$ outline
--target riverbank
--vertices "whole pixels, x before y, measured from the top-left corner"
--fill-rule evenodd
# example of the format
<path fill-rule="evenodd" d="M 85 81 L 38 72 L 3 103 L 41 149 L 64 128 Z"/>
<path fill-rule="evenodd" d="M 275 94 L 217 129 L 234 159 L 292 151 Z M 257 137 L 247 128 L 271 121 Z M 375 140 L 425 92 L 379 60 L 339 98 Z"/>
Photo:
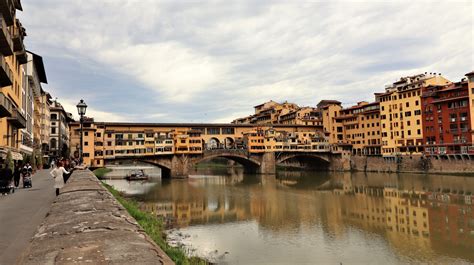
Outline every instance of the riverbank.
<path fill-rule="evenodd" d="M 468 157 L 462 157 L 455 159 L 446 157 L 445 159 L 437 159 L 432 157 L 416 156 L 411 156 L 388 158 L 380 157 L 358 156 L 351 156 L 349 162 L 351 171 L 368 172 L 405 173 L 441 174 L 452 174 L 461 175 L 472 174 L 474 171 L 474 160 L 472 160 Z"/>
<path fill-rule="evenodd" d="M 208 262 L 198 257 L 187 257 L 184 249 L 177 247 L 173 247 L 168 244 L 166 240 L 166 235 L 164 232 L 164 227 L 161 221 L 151 214 L 140 210 L 137 202 L 129 198 L 125 198 L 121 193 L 108 184 L 102 183 L 109 191 L 138 223 L 160 248 L 164 250 L 167 255 L 177 264 L 207 265 Z"/>

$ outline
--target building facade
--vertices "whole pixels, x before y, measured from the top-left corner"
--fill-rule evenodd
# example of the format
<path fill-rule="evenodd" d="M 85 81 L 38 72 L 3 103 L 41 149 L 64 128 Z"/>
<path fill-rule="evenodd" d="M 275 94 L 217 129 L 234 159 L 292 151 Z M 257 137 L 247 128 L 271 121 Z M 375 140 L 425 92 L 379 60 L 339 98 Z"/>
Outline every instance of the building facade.
<path fill-rule="evenodd" d="M 423 113 L 423 130 L 425 145 L 425 154 L 430 155 L 461 154 L 465 154 L 474 153 L 472 149 L 471 111 L 472 107 L 469 100 L 468 80 L 462 80 L 464 81 L 452 83 L 442 86 L 438 85 L 426 87 L 423 91 L 422 99 Z"/>
<path fill-rule="evenodd" d="M 335 128 L 339 128 L 340 131 L 342 127 L 342 137 L 340 137 L 341 133 L 339 132 L 339 139 L 338 144 L 346 146 L 351 149 L 353 155 L 381 155 L 381 149 L 380 118 L 380 109 L 379 102 L 367 103 L 369 102 L 360 102 L 355 106 L 340 110 L 339 113 L 335 119 Z"/>
<path fill-rule="evenodd" d="M 21 66 L 27 61 L 25 48 L 23 42 L 26 35 L 25 30 L 16 16 L 17 10 L 22 10 L 22 6 L 20 0 L 6 0 L 0 2 L 0 100 L 0 158 L 5 159 L 8 152 L 10 151 L 14 160 L 23 160 L 19 145 L 22 143 L 22 129 L 27 129 L 27 124 L 22 95 L 24 88 L 24 72 Z"/>
<path fill-rule="evenodd" d="M 390 157 L 402 155 L 422 154 L 424 148 L 423 141 L 422 110 L 421 97 L 423 89 L 431 85 L 445 85 L 451 82 L 439 74 L 433 73 L 426 73 L 412 76 L 404 77 L 390 85 L 387 86 L 384 93 L 375 93 L 376 101 L 380 103 L 381 135 L 382 133 L 382 155 Z"/>
<path fill-rule="evenodd" d="M 49 145 L 50 151 L 49 153 L 50 159 L 56 159 L 62 157 L 66 158 L 70 156 L 70 140 L 69 123 L 73 121 L 71 114 L 66 112 L 62 105 L 58 101 L 53 101 L 50 108 L 50 134 Z"/>

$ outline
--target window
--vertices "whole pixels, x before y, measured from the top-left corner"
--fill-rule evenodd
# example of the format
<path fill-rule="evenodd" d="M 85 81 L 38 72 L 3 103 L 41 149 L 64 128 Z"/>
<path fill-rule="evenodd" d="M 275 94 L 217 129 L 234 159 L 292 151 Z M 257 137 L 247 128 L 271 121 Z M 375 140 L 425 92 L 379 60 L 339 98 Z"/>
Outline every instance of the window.
<path fill-rule="evenodd" d="M 111 138 L 112 136 L 111 132 L 110 134 L 109 132 L 107 135 L 108 138 Z"/>
<path fill-rule="evenodd" d="M 235 129 L 233 128 L 222 128 L 222 134 L 233 134 L 235 133 Z"/>
<path fill-rule="evenodd" d="M 88 132 L 84 132 L 84 136 L 88 136 Z"/>
<path fill-rule="evenodd" d="M 97 138 L 98 137 L 101 137 L 101 133 L 96 133 Z"/>
<path fill-rule="evenodd" d="M 415 102 L 416 107 L 417 106 L 419 105 L 419 101 L 417 99 Z"/>
<path fill-rule="evenodd" d="M 88 142 L 86 140 L 84 143 L 84 146 L 88 146 Z"/>
<path fill-rule="evenodd" d="M 88 153 L 83 153 L 83 157 L 90 157 L 90 154 Z"/>
<path fill-rule="evenodd" d="M 56 134 L 56 128 L 51 128 L 51 132 L 52 134 Z"/>
<path fill-rule="evenodd" d="M 51 114 L 51 118 L 50 116 L 51 120 L 57 120 L 57 114 Z"/>
<path fill-rule="evenodd" d="M 107 144 L 108 146 L 112 146 L 112 142 L 110 141 L 108 141 Z"/>
<path fill-rule="evenodd" d="M 207 134 L 211 135 L 215 135 L 220 134 L 220 128 L 207 128 Z"/>

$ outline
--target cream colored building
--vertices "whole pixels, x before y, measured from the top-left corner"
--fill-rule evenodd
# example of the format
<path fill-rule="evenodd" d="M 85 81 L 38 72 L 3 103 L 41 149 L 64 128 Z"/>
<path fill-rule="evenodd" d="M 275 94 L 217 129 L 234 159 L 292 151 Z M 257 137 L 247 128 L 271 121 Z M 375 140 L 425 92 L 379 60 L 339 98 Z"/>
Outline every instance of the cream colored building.
<path fill-rule="evenodd" d="M 423 88 L 432 85 L 444 85 L 451 82 L 439 74 L 433 73 L 425 73 L 417 75 L 404 77 L 390 85 L 388 85 L 383 93 L 375 93 L 376 101 L 380 103 L 381 130 L 382 136 L 382 156 L 389 156 L 419 154 L 423 153 L 423 137 L 422 116 L 421 95 Z"/>

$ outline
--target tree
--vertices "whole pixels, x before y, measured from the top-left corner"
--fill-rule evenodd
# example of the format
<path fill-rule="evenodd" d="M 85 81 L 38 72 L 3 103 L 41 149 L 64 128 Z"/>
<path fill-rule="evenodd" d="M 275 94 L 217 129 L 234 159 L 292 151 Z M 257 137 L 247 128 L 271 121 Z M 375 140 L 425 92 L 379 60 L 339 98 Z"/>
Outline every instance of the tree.
<path fill-rule="evenodd" d="M 13 171 L 14 167 L 14 162 L 13 160 L 11 151 L 10 150 L 7 152 L 7 156 L 5 161 L 5 165 L 8 165 L 10 169 L 12 169 Z"/>
<path fill-rule="evenodd" d="M 37 163 L 36 159 L 37 159 L 36 155 L 36 151 L 33 151 L 33 153 L 31 157 L 31 163 L 30 161 L 31 167 L 32 167 L 34 171 L 35 170 L 37 169 L 36 164 Z"/>

